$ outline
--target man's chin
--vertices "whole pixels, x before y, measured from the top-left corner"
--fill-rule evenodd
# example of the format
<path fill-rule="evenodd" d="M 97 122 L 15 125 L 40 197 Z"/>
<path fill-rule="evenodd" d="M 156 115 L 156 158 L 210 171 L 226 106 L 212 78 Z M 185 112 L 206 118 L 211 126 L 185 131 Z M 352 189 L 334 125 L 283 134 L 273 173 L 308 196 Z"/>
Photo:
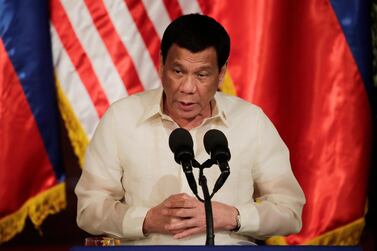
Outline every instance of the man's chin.
<path fill-rule="evenodd" d="M 178 116 L 182 119 L 184 119 L 189 121 L 195 119 L 198 115 L 199 114 L 195 111 L 184 111 L 180 110 L 178 115 L 180 115 Z"/>

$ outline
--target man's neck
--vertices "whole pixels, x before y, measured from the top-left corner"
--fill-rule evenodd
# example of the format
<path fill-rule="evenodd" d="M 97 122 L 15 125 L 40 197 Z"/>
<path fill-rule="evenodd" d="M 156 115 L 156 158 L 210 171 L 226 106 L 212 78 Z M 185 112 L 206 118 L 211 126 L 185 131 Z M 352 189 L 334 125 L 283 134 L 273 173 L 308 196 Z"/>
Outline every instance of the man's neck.
<path fill-rule="evenodd" d="M 179 126 L 188 130 L 190 130 L 201 125 L 201 124 L 205 118 L 210 117 L 208 116 L 201 116 L 199 115 L 192 119 L 187 119 L 175 120 L 175 121 Z"/>
<path fill-rule="evenodd" d="M 204 111 L 193 118 L 186 119 L 184 118 L 180 118 L 171 113 L 168 109 L 164 109 L 165 113 L 171 117 L 179 126 L 188 130 L 190 130 L 201 125 L 203 121 L 207 118 L 211 117 L 212 113 L 212 102 L 211 102 L 207 109 L 204 110 Z"/>

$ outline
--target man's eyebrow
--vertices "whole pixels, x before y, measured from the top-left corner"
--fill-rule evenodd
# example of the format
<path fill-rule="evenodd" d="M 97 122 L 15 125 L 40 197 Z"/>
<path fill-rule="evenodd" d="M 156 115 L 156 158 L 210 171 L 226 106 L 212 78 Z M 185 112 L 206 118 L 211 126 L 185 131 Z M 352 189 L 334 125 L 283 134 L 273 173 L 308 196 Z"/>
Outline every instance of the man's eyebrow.
<path fill-rule="evenodd" d="M 195 70 L 195 72 L 201 71 L 205 70 L 210 71 L 212 70 L 212 68 L 211 64 L 204 64 L 206 65 L 198 66 Z M 176 67 L 185 68 L 184 64 L 180 63 L 178 60 L 174 60 L 176 61 L 173 61 L 171 65 L 172 67 Z"/>
<path fill-rule="evenodd" d="M 177 61 L 173 61 L 172 65 L 175 66 L 182 66 L 182 64 L 181 63 Z"/>
<path fill-rule="evenodd" d="M 182 64 L 178 61 L 176 60 L 172 62 L 171 66 L 173 67 L 177 67 L 184 68 L 183 64 Z"/>
<path fill-rule="evenodd" d="M 207 70 L 211 70 L 212 69 L 211 65 L 206 65 L 198 67 L 197 71 L 198 69 L 198 71 Z"/>

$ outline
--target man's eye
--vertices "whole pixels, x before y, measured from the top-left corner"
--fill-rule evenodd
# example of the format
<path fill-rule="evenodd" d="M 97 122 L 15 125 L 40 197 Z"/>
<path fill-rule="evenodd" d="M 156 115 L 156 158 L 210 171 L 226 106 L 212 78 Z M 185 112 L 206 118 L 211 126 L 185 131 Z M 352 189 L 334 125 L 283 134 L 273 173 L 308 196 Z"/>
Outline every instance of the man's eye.
<path fill-rule="evenodd" d="M 204 78 L 208 76 L 208 73 L 198 73 L 198 77 L 200 78 Z"/>
<path fill-rule="evenodd" d="M 182 72 L 182 71 L 178 69 L 174 69 L 174 72 L 177 74 L 181 74 Z"/>

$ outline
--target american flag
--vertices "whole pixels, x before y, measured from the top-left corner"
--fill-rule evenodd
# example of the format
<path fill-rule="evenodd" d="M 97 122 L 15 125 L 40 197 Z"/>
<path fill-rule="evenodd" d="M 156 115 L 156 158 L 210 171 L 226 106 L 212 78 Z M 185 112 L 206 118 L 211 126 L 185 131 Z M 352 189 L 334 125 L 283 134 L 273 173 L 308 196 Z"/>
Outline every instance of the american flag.
<path fill-rule="evenodd" d="M 141 1 L 135 0 L 110 0 L 102 1 L 52 0 L 50 4 L 51 14 L 51 32 L 53 51 L 53 60 L 58 87 L 61 91 L 59 97 L 67 102 L 60 101 L 61 110 L 68 111 L 67 104 L 69 104 L 71 109 L 69 120 L 77 120 L 77 124 L 81 125 L 80 139 L 86 142 L 92 135 L 98 122 L 110 104 L 122 97 L 159 86 L 160 80 L 158 75 L 159 47 L 164 30 L 171 21 L 182 14 L 195 13 L 202 13 L 201 7 L 197 1 L 175 0 L 145 0 Z M 83 148 L 76 153 L 82 158 L 85 144 L 80 143 Z M 78 136 L 77 127 L 70 133 Z"/>

